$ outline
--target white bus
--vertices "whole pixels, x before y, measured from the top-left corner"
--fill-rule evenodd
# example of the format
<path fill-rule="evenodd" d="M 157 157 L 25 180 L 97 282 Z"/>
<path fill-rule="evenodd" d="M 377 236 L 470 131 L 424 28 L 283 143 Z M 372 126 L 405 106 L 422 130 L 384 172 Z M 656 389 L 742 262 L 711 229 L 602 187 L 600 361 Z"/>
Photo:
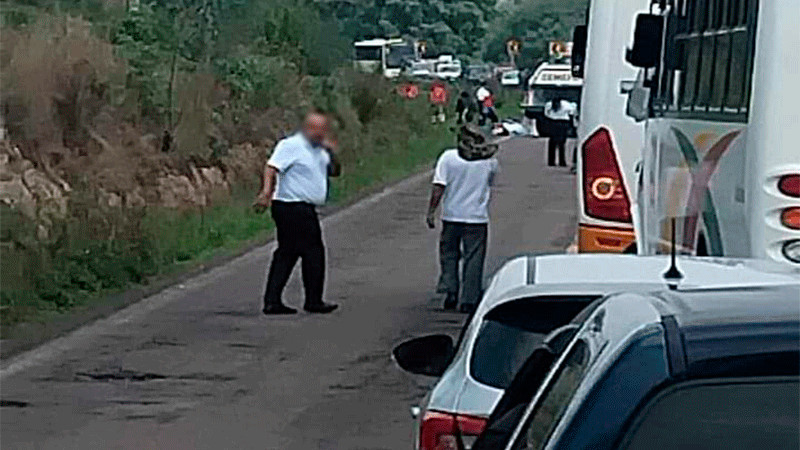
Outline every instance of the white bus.
<path fill-rule="evenodd" d="M 634 120 L 626 114 L 627 90 L 636 78 L 638 70 L 625 62 L 625 48 L 631 39 L 633 28 L 628 18 L 649 10 L 650 0 L 592 0 L 587 15 L 587 26 L 576 28 L 574 40 L 576 44 L 573 51 L 573 74 L 584 78 L 578 130 L 577 184 L 578 202 L 578 229 L 577 243 L 579 252 L 622 252 L 635 250 L 635 239 L 631 208 L 636 177 L 636 163 L 641 160 L 645 124 Z"/>
<path fill-rule="evenodd" d="M 800 3 L 796 0 L 672 0 L 659 3 L 666 8 L 654 15 L 638 15 L 633 48 L 628 53 L 628 61 L 644 70 L 643 83 L 631 93 L 630 112 L 638 111 L 647 118 L 643 164 L 638 192 L 637 238 L 640 254 L 665 253 L 672 238 L 671 221 L 676 220 L 675 239 L 681 252 L 692 254 L 754 257 L 775 260 L 800 271 L 800 94 L 798 54 L 800 47 Z"/>
<path fill-rule="evenodd" d="M 356 42 L 354 44 L 354 69 L 369 73 L 380 73 L 389 78 L 395 78 L 399 76 L 405 64 L 413 60 L 415 56 L 414 46 L 399 38 L 391 39 L 373 39 Z"/>

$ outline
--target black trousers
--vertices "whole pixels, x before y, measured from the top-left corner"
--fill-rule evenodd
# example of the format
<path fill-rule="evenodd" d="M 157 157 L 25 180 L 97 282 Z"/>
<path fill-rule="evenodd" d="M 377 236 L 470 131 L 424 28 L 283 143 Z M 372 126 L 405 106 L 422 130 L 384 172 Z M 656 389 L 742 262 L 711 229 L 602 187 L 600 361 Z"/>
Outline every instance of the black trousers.
<path fill-rule="evenodd" d="M 558 157 L 558 165 L 562 166 L 566 166 L 565 150 L 566 138 L 565 136 L 554 136 L 549 138 L 548 145 L 548 166 L 556 166 L 556 154 Z"/>
<path fill-rule="evenodd" d="M 556 156 L 558 156 L 558 165 L 562 166 L 566 166 L 565 147 L 570 125 L 570 121 L 560 120 L 551 120 L 551 136 L 548 141 L 548 166 L 556 166 Z"/>
<path fill-rule="evenodd" d="M 482 295 L 483 274 L 488 234 L 488 225 L 443 221 L 439 252 L 440 258 L 441 272 L 437 288 L 438 292 L 458 295 L 461 290 L 460 300 L 464 304 L 477 305 Z M 461 261 L 463 289 L 459 279 L 459 265 Z"/>
<path fill-rule="evenodd" d="M 322 303 L 325 269 L 325 252 L 320 225 L 315 206 L 307 203 L 272 201 L 271 213 L 277 229 L 277 245 L 268 273 L 268 279 L 264 299 L 265 306 L 282 303 L 281 296 L 298 258 L 302 259 L 302 276 L 305 293 L 305 302 L 306 306 Z"/>

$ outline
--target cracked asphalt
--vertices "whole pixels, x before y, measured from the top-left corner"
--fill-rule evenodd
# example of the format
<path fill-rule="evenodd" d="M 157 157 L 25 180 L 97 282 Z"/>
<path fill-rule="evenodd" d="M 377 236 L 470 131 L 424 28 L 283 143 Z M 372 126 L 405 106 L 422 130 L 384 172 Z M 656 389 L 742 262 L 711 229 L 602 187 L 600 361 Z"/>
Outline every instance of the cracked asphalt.
<path fill-rule="evenodd" d="M 402 373 L 389 358 L 392 346 L 406 338 L 433 332 L 458 333 L 465 316 L 441 311 L 433 295 L 437 272 L 437 231 L 429 231 L 423 222 L 431 175 L 423 173 L 324 219 L 323 228 L 328 251 L 326 299 L 341 304 L 339 311 L 327 316 L 301 314 L 289 317 L 265 317 L 260 314 L 261 297 L 273 244 L 261 248 L 32 351 L 3 362 L 0 374 L 0 445 L 6 449 L 411 449 L 412 422 L 408 409 L 421 398 L 434 380 Z M 521 138 L 506 142 L 500 154 L 501 172 L 494 194 L 487 269 L 489 275 L 508 258 L 526 252 L 560 252 L 571 242 L 575 224 L 574 176 L 566 169 L 543 167 L 545 147 L 542 140 Z M 285 294 L 285 302 L 296 307 L 303 302 L 297 270 Z"/>

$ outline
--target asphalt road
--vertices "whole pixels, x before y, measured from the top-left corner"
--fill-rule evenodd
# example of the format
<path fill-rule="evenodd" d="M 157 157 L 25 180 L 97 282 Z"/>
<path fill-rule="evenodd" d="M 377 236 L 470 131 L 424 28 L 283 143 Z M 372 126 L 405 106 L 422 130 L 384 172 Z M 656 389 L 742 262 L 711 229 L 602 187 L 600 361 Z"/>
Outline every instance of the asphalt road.
<path fill-rule="evenodd" d="M 436 250 L 438 233 L 424 227 L 430 175 L 421 175 L 326 218 L 323 225 L 328 251 L 327 299 L 342 306 L 330 316 L 265 317 L 260 314 L 261 296 L 272 245 L 254 251 L 208 273 L 157 294 L 118 313 L 5 363 L 0 374 L 2 400 L 0 438 L 3 449 L 93 449 L 110 448 L 133 449 L 410 449 L 412 426 L 408 408 L 423 396 L 432 379 L 404 374 L 389 359 L 392 346 L 408 337 L 438 331 L 457 332 L 465 316 L 441 311 L 432 297 L 437 273 Z M 511 256 L 527 252 L 563 251 L 574 234 L 574 177 L 565 169 L 544 168 L 544 142 L 522 138 L 505 143 L 500 155 L 502 169 L 494 195 L 487 274 Z M 286 303 L 297 306 L 303 302 L 297 272 L 285 294 Z"/>

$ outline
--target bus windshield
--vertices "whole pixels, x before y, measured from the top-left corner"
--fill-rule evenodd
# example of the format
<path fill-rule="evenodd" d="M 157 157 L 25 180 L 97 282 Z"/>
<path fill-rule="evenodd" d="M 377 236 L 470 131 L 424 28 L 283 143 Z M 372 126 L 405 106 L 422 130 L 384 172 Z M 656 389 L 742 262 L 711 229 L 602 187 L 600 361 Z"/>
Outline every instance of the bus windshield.
<path fill-rule="evenodd" d="M 407 61 L 413 60 L 414 56 L 414 50 L 412 46 L 408 45 L 391 45 L 388 50 L 386 64 L 390 68 L 400 68 L 404 66 Z"/>
<path fill-rule="evenodd" d="M 543 104 L 560 97 L 563 100 L 576 103 L 580 103 L 581 87 L 556 87 L 532 86 L 533 100 L 532 98 L 534 104 Z"/>
<path fill-rule="evenodd" d="M 382 57 L 382 46 L 355 46 L 355 60 L 360 61 L 381 61 Z"/>

